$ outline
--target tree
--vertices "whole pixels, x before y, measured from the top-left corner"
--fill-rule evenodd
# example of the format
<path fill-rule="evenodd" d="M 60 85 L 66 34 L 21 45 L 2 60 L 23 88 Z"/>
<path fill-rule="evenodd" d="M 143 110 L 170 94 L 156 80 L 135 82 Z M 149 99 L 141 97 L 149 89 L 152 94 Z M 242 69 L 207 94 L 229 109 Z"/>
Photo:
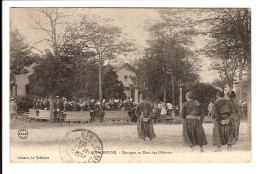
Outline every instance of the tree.
<path fill-rule="evenodd" d="M 183 47 L 177 44 L 164 46 L 169 43 L 158 39 L 159 40 L 154 42 L 150 43 L 150 47 L 147 48 L 143 59 L 141 59 L 137 67 L 137 83 L 141 92 L 147 93 L 148 97 L 154 101 L 160 99 L 160 100 L 169 101 L 170 98 L 174 104 L 178 100 L 174 96 L 178 93 L 178 89 L 172 87 L 172 83 L 173 75 L 176 80 L 180 80 L 185 83 L 194 81 L 198 79 L 198 75 L 194 73 L 192 63 L 187 59 L 190 55 L 190 51 Z M 165 48 L 172 48 L 173 52 L 165 51 Z M 170 55 L 165 54 L 170 52 Z"/>
<path fill-rule="evenodd" d="M 12 95 L 13 89 L 12 91 L 13 87 L 15 84 L 15 75 L 23 74 L 28 73 L 28 70 L 25 68 L 28 67 L 35 61 L 36 57 L 36 55 L 32 53 L 32 49 L 31 48 L 26 41 L 24 37 L 20 34 L 18 30 L 16 29 L 15 31 L 11 31 L 10 34 L 10 85 L 11 97 L 13 94 Z"/>
<path fill-rule="evenodd" d="M 222 89 L 220 90 L 224 93 L 226 85 L 226 81 L 221 79 L 215 79 L 212 84 L 214 86 L 220 89 Z"/>
<path fill-rule="evenodd" d="M 53 101 L 53 97 L 56 95 L 55 92 L 58 84 L 56 83 L 57 79 L 53 77 L 57 76 L 55 75 L 55 66 L 52 65 L 56 65 L 58 60 L 60 56 L 60 51 L 64 44 L 68 42 L 67 33 L 65 32 L 60 31 L 59 25 L 60 26 L 64 24 L 62 20 L 66 17 L 68 16 L 68 14 L 63 12 L 58 8 L 41 8 L 33 11 L 34 13 L 30 15 L 30 16 L 34 23 L 31 25 L 33 29 L 44 32 L 47 36 L 47 37 L 37 42 L 36 44 L 43 42 L 44 42 L 48 43 L 53 53 L 53 57 L 48 53 L 46 56 L 48 60 L 52 63 L 53 63 L 50 67 L 49 72 L 45 73 L 50 76 L 45 78 L 49 80 L 50 81 L 46 84 L 49 84 L 48 90 L 50 103 L 50 120 L 53 121 L 53 108 L 54 110 Z M 44 62 L 43 67 L 48 64 L 48 62 Z M 34 47 L 36 49 L 41 53 L 43 52 Z M 49 58 L 53 58 L 54 60 L 49 59 Z M 57 77 L 59 82 L 60 78 Z"/>
<path fill-rule="evenodd" d="M 112 25 L 106 22 L 104 24 L 104 20 L 93 21 L 84 16 L 81 21 L 79 25 L 75 28 L 76 32 L 74 32 L 74 38 L 76 42 L 78 42 L 87 50 L 95 52 L 97 56 L 96 55 L 95 59 L 98 63 L 99 67 L 98 77 L 99 81 L 99 100 L 102 100 L 103 96 L 102 88 L 103 82 L 102 74 L 105 60 L 110 60 L 123 53 L 129 52 L 134 50 L 132 46 L 134 45 L 130 42 L 126 41 L 123 37 L 120 28 Z"/>
<path fill-rule="evenodd" d="M 210 51 L 217 53 L 218 57 L 229 59 L 234 63 L 232 67 L 237 67 L 239 64 L 239 77 L 240 93 L 242 96 L 242 86 L 243 82 L 242 80 L 243 66 L 247 66 L 247 71 L 248 89 L 247 93 L 248 115 L 248 132 L 251 137 L 251 13 L 250 9 L 237 9 L 215 9 L 211 11 L 207 10 L 202 10 L 203 13 L 207 14 L 203 16 L 207 16 L 205 19 L 197 20 L 194 24 L 206 23 L 210 30 L 209 35 L 215 41 L 211 45 Z M 227 73 L 225 73 L 227 78 L 229 78 Z"/>
<path fill-rule="evenodd" d="M 105 68 L 104 74 L 103 87 L 102 85 L 103 89 L 104 98 L 108 100 L 109 99 L 116 98 L 121 99 L 125 99 L 126 97 L 125 93 L 124 92 L 124 87 L 122 82 L 118 80 L 118 77 L 116 73 L 113 69 L 113 68 L 109 66 Z"/>
<path fill-rule="evenodd" d="M 179 67 L 188 66 L 187 73 L 191 73 L 189 71 L 196 66 L 190 66 L 186 63 L 186 65 L 183 64 L 184 62 L 189 62 L 193 61 L 193 64 L 195 59 L 192 60 L 195 56 L 189 47 L 193 44 L 192 37 L 196 35 L 195 29 L 191 26 L 185 26 L 182 24 L 191 20 L 184 19 L 183 16 L 187 16 L 188 12 L 187 10 L 174 9 L 169 9 L 165 10 L 159 10 L 161 20 L 153 23 L 148 27 L 149 35 L 150 33 L 150 38 L 148 42 L 150 46 L 154 43 L 159 44 L 157 53 L 152 53 L 157 55 L 160 60 L 161 72 L 162 76 L 161 77 L 163 81 L 162 86 L 164 94 L 163 100 L 166 100 L 166 79 L 168 74 L 172 78 L 170 79 L 172 88 L 172 102 L 174 105 L 175 96 L 174 98 L 176 81 L 180 80 L 179 71 Z"/>

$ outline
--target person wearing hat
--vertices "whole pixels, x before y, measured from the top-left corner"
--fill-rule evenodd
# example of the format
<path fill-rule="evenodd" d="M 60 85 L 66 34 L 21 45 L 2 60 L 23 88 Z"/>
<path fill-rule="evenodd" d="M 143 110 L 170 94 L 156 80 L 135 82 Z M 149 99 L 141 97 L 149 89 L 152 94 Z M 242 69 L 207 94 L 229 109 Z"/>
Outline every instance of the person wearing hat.
<path fill-rule="evenodd" d="M 11 123 L 14 124 L 16 115 L 17 115 L 17 103 L 16 105 L 15 100 L 16 99 L 12 98 L 10 100 L 10 125 Z"/>
<path fill-rule="evenodd" d="M 136 110 L 136 114 L 138 118 L 137 123 L 138 137 L 144 140 L 145 140 L 147 136 L 150 140 L 151 140 L 155 138 L 156 136 L 154 132 L 153 126 L 152 115 L 152 110 L 153 108 L 151 104 L 147 102 L 145 93 L 141 96 L 141 100 L 142 100 L 137 106 Z"/>
<path fill-rule="evenodd" d="M 186 95 L 186 99 L 187 101 L 183 104 L 180 115 L 184 119 L 183 124 L 183 136 L 184 140 L 186 143 L 191 149 L 193 152 L 195 146 L 199 145 L 200 147 L 200 151 L 203 152 L 203 146 L 207 144 L 207 140 L 205 134 L 202 124 L 204 117 L 202 114 L 201 108 L 201 104 L 196 100 L 195 99 L 193 92 L 189 91 Z"/>
<path fill-rule="evenodd" d="M 234 109 L 234 112 L 231 113 L 231 118 L 233 122 L 234 120 L 234 133 L 235 139 L 237 142 L 239 134 L 240 118 L 242 114 L 239 104 L 235 102 L 236 94 L 234 91 L 228 91 L 227 94 L 227 99 L 231 106 L 232 105 Z"/>
<path fill-rule="evenodd" d="M 215 151 L 217 152 L 222 145 L 227 145 L 228 147 L 228 151 L 231 151 L 231 146 L 235 143 L 234 130 L 234 122 L 231 117 L 231 115 L 234 111 L 234 107 L 224 98 L 224 94 L 223 92 L 219 92 L 217 93 L 216 94 L 216 101 L 213 107 L 212 114 L 212 118 L 215 119 L 215 123 L 213 129 L 213 144 L 216 148 Z"/>
<path fill-rule="evenodd" d="M 91 123 L 94 122 L 95 122 L 96 108 L 95 100 L 93 98 L 89 104 L 90 114 L 91 119 Z"/>

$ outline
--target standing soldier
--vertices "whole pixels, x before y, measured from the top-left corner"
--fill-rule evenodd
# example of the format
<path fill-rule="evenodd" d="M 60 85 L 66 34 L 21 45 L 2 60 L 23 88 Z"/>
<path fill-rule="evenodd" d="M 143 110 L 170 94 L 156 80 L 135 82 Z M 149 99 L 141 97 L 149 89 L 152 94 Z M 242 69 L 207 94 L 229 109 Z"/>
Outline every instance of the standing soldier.
<path fill-rule="evenodd" d="M 105 110 L 105 99 L 103 99 L 103 100 L 100 104 L 98 109 L 98 113 L 100 118 L 100 122 L 104 122 Z"/>
<path fill-rule="evenodd" d="M 202 124 L 204 117 L 202 114 L 201 109 L 201 104 L 196 100 L 194 100 L 194 95 L 191 91 L 186 94 L 186 99 L 187 101 L 183 104 L 180 115 L 184 119 L 183 126 L 183 135 L 184 141 L 188 144 L 192 151 L 194 150 L 193 147 L 199 145 L 200 147 L 200 151 L 203 152 L 203 146 L 207 144 L 207 140 L 205 134 Z"/>
<path fill-rule="evenodd" d="M 132 101 L 131 99 L 127 101 L 125 105 L 127 105 L 125 107 L 128 112 L 128 116 L 131 118 L 131 122 L 136 122 L 137 120 L 138 119 L 134 117 L 136 117 L 135 114 L 135 105 Z"/>
<path fill-rule="evenodd" d="M 235 112 L 231 113 L 231 120 L 234 121 L 234 133 L 235 141 L 239 140 L 238 139 L 239 133 L 240 119 L 242 114 L 239 104 L 235 102 L 236 95 L 234 91 L 228 92 L 227 91 L 227 96 L 228 100 L 233 107 Z"/>
<path fill-rule="evenodd" d="M 94 122 L 95 122 L 95 115 L 96 111 L 94 110 L 96 110 L 95 101 L 94 99 L 90 101 L 92 102 L 89 103 L 90 115 L 91 119 L 91 123 Z"/>
<path fill-rule="evenodd" d="M 215 152 L 219 151 L 220 146 L 223 145 L 228 145 L 228 151 L 230 151 L 231 147 L 234 143 L 234 122 L 231 117 L 231 113 L 233 113 L 234 109 L 232 105 L 225 99 L 224 98 L 224 93 L 219 91 L 216 95 L 216 101 L 213 107 L 212 116 L 215 120 L 215 122 L 213 130 L 213 145 L 216 147 Z"/>
<path fill-rule="evenodd" d="M 138 137 L 144 140 L 145 140 L 146 136 L 147 137 L 151 140 L 156 137 L 155 133 L 154 132 L 152 118 L 152 110 L 153 108 L 151 104 L 146 101 L 146 96 L 144 93 L 141 97 L 142 102 L 141 103 L 137 105 L 136 114 L 138 118 L 137 123 Z"/>

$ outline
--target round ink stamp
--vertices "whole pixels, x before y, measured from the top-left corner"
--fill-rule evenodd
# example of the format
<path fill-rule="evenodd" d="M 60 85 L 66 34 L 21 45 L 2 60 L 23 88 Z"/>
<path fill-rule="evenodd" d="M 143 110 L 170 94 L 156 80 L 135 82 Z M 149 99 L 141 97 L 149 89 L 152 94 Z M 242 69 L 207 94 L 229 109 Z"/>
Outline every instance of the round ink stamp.
<path fill-rule="evenodd" d="M 103 153 L 103 145 L 101 140 L 93 131 L 86 129 L 81 128 L 77 129 L 74 129 L 66 133 L 65 138 L 64 138 L 60 145 L 60 150 L 59 148 L 61 160 L 65 163 L 98 163 L 101 161 Z"/>
<path fill-rule="evenodd" d="M 21 139 L 27 139 L 28 135 L 28 131 L 25 129 L 20 129 L 18 132 L 18 137 Z"/>

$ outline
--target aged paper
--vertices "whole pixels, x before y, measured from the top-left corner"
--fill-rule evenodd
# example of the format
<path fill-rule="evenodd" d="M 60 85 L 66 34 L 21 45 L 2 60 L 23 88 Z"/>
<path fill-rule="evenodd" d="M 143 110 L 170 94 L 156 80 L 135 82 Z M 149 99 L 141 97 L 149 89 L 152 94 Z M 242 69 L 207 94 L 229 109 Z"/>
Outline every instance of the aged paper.
<path fill-rule="evenodd" d="M 251 9 L 245 8 L 214 9 L 186 8 L 10 8 L 10 163 L 187 163 L 247 163 L 251 161 Z"/>

